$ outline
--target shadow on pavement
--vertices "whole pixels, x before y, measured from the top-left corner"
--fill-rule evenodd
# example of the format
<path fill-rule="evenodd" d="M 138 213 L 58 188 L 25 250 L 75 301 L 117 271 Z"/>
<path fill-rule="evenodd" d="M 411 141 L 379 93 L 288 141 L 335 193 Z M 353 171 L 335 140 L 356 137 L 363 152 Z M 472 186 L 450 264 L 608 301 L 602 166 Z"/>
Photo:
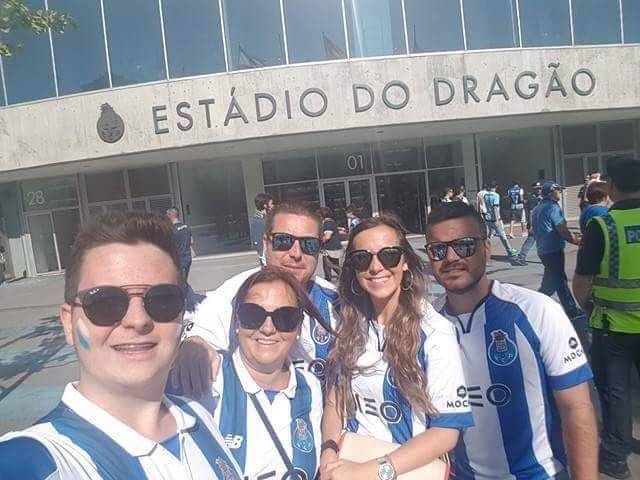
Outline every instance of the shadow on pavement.
<path fill-rule="evenodd" d="M 0 344 L 0 402 L 32 375 L 48 367 L 49 363 L 55 358 L 56 367 L 62 362 L 76 358 L 73 353 L 68 353 L 55 357 L 66 345 L 61 325 L 57 316 L 42 318 L 38 324 L 28 332 L 11 339 Z M 30 347 L 24 350 L 24 345 L 20 345 L 20 353 L 11 356 L 11 347 L 26 342 Z M 7 385 L 2 384 L 6 381 L 12 382 Z"/>

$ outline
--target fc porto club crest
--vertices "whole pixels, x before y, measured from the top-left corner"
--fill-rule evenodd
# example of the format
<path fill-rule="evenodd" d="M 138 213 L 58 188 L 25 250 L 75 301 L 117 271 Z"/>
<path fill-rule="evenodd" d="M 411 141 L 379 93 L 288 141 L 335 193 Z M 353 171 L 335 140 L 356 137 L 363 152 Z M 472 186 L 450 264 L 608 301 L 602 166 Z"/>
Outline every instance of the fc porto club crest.
<path fill-rule="evenodd" d="M 312 335 L 314 342 L 320 345 L 324 345 L 330 342 L 330 335 L 323 326 L 318 323 L 316 323 L 312 331 Z"/>
<path fill-rule="evenodd" d="M 314 444 L 312 435 L 308 428 L 307 424 L 304 419 L 297 418 L 295 422 L 296 422 L 296 429 L 294 435 L 294 446 L 299 450 L 305 453 L 310 453 L 313 449 Z"/>
<path fill-rule="evenodd" d="M 124 121 L 107 102 L 101 106 L 101 114 L 97 123 L 97 131 L 100 138 L 107 143 L 116 143 L 123 137 L 125 129 Z"/>
<path fill-rule="evenodd" d="M 215 463 L 219 470 L 222 476 L 222 480 L 236 480 L 236 475 L 234 475 L 234 472 L 225 460 L 220 457 L 216 457 Z"/>
<path fill-rule="evenodd" d="M 490 333 L 492 340 L 487 353 L 490 361 L 497 366 L 507 366 L 513 363 L 516 359 L 518 355 L 518 350 L 516 345 L 509 337 L 508 333 L 499 329 L 500 330 L 495 330 Z"/>

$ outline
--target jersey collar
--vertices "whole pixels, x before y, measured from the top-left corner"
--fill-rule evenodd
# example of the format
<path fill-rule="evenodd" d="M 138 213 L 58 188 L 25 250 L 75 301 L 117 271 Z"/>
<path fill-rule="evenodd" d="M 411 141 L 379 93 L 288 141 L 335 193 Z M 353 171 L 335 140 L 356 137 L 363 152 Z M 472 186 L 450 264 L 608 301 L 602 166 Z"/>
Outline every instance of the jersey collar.
<path fill-rule="evenodd" d="M 449 313 L 447 297 L 446 293 L 437 298 L 434 303 L 434 307 L 440 314 L 449 319 L 455 318 L 458 322 L 464 333 L 470 333 L 474 317 L 477 311 L 485 305 L 489 298 L 493 296 L 495 291 L 500 287 L 500 282 L 491 279 L 489 292 L 474 308 L 470 313 L 467 325 L 463 325 L 459 318 L 459 315 Z"/>
<path fill-rule="evenodd" d="M 90 401 L 76 389 L 77 382 L 73 382 L 66 385 L 61 401 L 82 418 L 103 432 L 132 456 L 138 457 L 150 455 L 159 443 L 140 434 L 133 429 Z M 162 400 L 176 421 L 178 434 L 191 429 L 196 425 L 196 419 L 192 416 L 187 414 L 174 404 L 164 395 Z"/>
<path fill-rule="evenodd" d="M 241 358 L 239 350 L 236 350 L 233 355 L 232 360 L 239 380 L 244 391 L 249 394 L 257 394 L 263 391 L 263 390 L 255 381 L 251 376 L 245 366 Z M 290 399 L 294 399 L 297 386 L 296 369 L 290 361 L 289 363 L 289 382 L 287 387 L 283 390 L 281 392 Z"/>

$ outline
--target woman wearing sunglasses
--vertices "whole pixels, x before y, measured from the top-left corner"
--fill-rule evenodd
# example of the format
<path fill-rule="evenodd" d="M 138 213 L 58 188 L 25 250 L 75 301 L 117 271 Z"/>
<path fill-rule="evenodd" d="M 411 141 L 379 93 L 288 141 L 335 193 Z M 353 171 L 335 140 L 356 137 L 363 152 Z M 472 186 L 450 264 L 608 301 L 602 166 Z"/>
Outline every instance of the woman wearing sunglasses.
<path fill-rule="evenodd" d="M 269 478 L 314 479 L 319 466 L 320 425 L 322 410 L 322 389 L 320 383 L 312 373 L 296 368 L 288 359 L 291 351 L 298 342 L 305 313 L 322 324 L 326 331 L 330 330 L 300 284 L 292 275 L 276 267 L 267 266 L 249 277 L 239 289 L 233 303 L 231 343 L 229 353 L 223 353 L 221 364 L 214 381 L 214 395 L 218 396 L 214 417 L 246 478 Z"/>
<path fill-rule="evenodd" d="M 326 383 L 330 387 L 324 412 L 321 472 L 322 480 L 389 480 L 428 464 L 455 446 L 461 429 L 471 426 L 473 422 L 468 404 L 456 336 L 452 326 L 426 302 L 426 283 L 423 263 L 407 241 L 403 227 L 392 217 L 383 216 L 365 220 L 354 229 L 350 236 L 339 286 L 341 298 L 341 313 L 335 341 L 329 357 Z M 337 445 L 345 428 L 349 431 L 402 446 L 386 456 L 360 463 L 337 459 Z"/>

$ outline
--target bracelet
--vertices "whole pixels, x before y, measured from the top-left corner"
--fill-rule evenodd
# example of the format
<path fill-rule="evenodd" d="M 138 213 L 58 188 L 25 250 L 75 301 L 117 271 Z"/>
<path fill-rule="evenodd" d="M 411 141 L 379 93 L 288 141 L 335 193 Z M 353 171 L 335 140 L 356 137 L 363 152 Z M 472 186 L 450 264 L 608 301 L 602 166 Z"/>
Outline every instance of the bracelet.
<path fill-rule="evenodd" d="M 336 453 L 338 453 L 339 449 L 337 443 L 333 440 L 327 440 L 321 444 L 320 453 L 321 454 L 326 450 L 330 449 L 332 450 Z"/>

